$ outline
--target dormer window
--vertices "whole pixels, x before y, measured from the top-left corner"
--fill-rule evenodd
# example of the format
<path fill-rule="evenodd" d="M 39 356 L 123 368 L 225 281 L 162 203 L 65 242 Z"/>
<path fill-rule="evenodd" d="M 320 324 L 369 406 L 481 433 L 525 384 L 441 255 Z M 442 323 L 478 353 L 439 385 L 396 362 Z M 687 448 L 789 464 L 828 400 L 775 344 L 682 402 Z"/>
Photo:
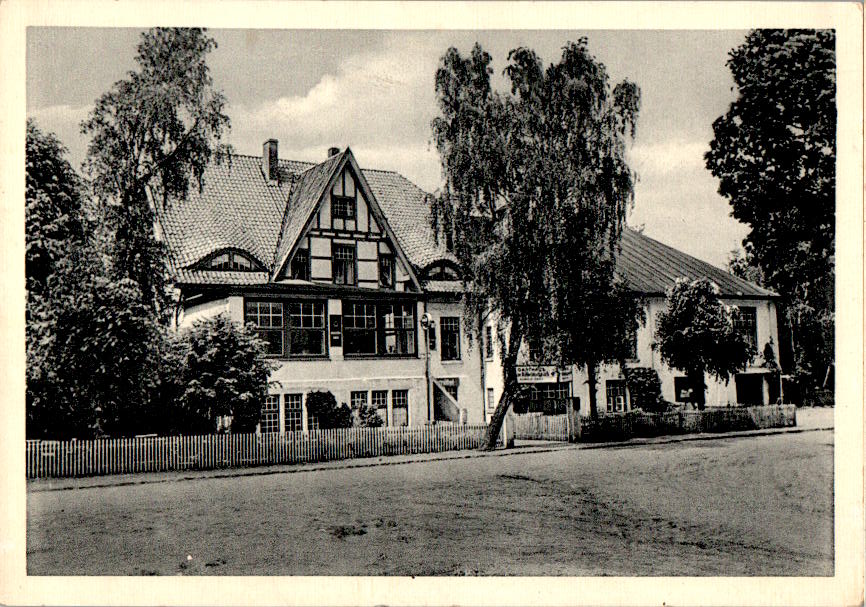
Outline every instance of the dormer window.
<path fill-rule="evenodd" d="M 425 279 L 430 280 L 461 280 L 455 267 L 448 263 L 438 263 L 426 271 L 425 275 Z"/>
<path fill-rule="evenodd" d="M 332 219 L 355 219 L 356 215 L 356 202 L 354 197 L 348 196 L 332 195 Z"/>
<path fill-rule="evenodd" d="M 259 269 L 258 265 L 252 259 L 241 253 L 233 251 L 227 251 L 214 256 L 203 263 L 203 269 L 212 270 L 235 271 L 255 271 Z"/>

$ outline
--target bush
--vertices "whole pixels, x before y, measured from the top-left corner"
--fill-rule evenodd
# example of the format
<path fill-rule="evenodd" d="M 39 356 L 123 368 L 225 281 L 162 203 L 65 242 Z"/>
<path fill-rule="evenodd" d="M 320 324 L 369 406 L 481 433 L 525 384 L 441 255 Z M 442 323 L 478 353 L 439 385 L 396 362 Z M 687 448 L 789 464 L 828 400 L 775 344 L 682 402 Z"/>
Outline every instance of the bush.
<path fill-rule="evenodd" d="M 624 372 L 633 410 L 640 409 L 644 411 L 653 413 L 666 411 L 669 405 L 662 397 L 660 380 L 656 370 L 648 367 L 625 368 Z"/>
<path fill-rule="evenodd" d="M 306 395 L 306 403 L 308 414 L 316 419 L 320 429 L 348 428 L 354 425 L 353 415 L 351 409 L 346 405 L 338 406 L 334 395 L 328 391 L 312 391 Z"/>
<path fill-rule="evenodd" d="M 191 329 L 178 335 L 176 344 L 179 370 L 176 389 L 179 394 L 178 403 L 173 415 L 173 431 L 185 434 L 210 434 L 217 431 L 217 417 L 232 416 L 231 431 L 236 432 L 253 432 L 258 424 L 262 407 L 268 392 L 268 380 L 273 364 L 266 358 L 263 344 L 255 332 L 235 324 L 224 314 L 213 318 L 195 323 Z"/>
<path fill-rule="evenodd" d="M 367 404 L 363 404 L 359 409 L 358 414 L 358 422 L 361 427 L 380 427 L 384 425 L 384 421 L 373 407 Z"/>

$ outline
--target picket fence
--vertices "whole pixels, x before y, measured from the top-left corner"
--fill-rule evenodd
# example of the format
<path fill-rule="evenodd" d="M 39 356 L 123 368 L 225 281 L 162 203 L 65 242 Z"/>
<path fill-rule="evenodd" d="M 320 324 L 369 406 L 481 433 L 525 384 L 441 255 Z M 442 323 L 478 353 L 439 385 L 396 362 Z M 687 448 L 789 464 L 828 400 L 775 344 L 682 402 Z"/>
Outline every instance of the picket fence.
<path fill-rule="evenodd" d="M 436 424 L 427 426 L 335 429 L 279 434 L 223 434 L 196 436 L 152 437 L 56 441 L 32 440 L 26 442 L 27 478 L 71 477 L 182 470 L 198 470 L 325 461 L 391 455 L 427 453 L 479 448 L 487 430 L 487 425 Z"/>
<path fill-rule="evenodd" d="M 568 429 L 567 418 L 566 414 L 556 415 L 524 414 L 513 416 L 514 423 L 515 439 L 537 440 L 568 441 Z"/>

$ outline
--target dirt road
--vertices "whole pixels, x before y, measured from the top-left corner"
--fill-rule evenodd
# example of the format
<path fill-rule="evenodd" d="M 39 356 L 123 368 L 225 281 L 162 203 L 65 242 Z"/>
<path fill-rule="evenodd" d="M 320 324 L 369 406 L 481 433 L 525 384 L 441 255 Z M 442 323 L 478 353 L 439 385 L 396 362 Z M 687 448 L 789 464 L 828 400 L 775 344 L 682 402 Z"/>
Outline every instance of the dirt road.
<path fill-rule="evenodd" d="M 816 432 L 635 447 L 577 450 L 390 466 L 29 493 L 28 498 L 28 573 L 75 575 L 219 574 L 235 575 L 833 575 L 833 437 L 831 432 Z"/>

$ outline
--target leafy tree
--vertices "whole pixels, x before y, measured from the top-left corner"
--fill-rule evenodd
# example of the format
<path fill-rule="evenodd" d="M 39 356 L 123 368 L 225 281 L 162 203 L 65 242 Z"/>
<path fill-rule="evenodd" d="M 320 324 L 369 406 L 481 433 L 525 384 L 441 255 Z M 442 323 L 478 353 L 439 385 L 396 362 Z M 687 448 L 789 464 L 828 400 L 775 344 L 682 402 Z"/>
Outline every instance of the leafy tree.
<path fill-rule="evenodd" d="M 384 421 L 380 415 L 377 412 L 375 408 L 366 404 L 360 407 L 358 415 L 358 419 L 360 427 L 380 427 L 384 425 Z"/>
<path fill-rule="evenodd" d="M 236 432 L 252 432 L 258 424 L 262 407 L 268 394 L 268 379 L 273 367 L 266 355 L 263 343 L 254 331 L 242 326 L 236 326 L 225 314 L 196 322 L 190 329 L 180 334 L 180 371 L 177 375 L 179 406 L 174 414 L 176 427 L 173 431 L 185 434 L 210 434 L 216 432 L 218 416 L 231 416 L 231 431 Z"/>
<path fill-rule="evenodd" d="M 628 206 L 632 202 L 634 177 L 625 161 L 625 145 L 633 135 L 640 98 L 638 88 L 627 80 L 611 88 L 605 67 L 590 54 L 585 38 L 564 47 L 560 61 L 545 68 L 535 53 L 523 47 L 511 51 L 505 73 L 511 84 L 510 94 L 501 94 L 491 89 L 491 57 L 477 43 L 467 58 L 451 47 L 442 58 L 434 80 L 440 115 L 431 124 L 442 164 L 445 187 L 432 203 L 432 225 L 450 241 L 461 266 L 465 289 L 465 324 L 471 336 L 478 318 L 488 314 L 498 319 L 505 389 L 493 414 L 484 447 L 493 448 L 505 414 L 519 389 L 515 367 L 520 346 L 525 344 L 551 362 L 585 364 L 592 375 L 598 363 L 617 354 L 616 332 L 608 332 L 613 311 L 629 307 L 614 284 L 613 260 Z M 628 318 L 617 318 L 614 326 L 624 326 Z"/>
<path fill-rule="evenodd" d="M 164 313 L 167 305 L 164 246 L 154 235 L 154 212 L 171 199 L 186 197 L 192 180 L 201 184 L 205 168 L 215 157 L 218 161 L 226 149 L 216 143 L 230 123 L 223 111 L 227 100 L 215 89 L 205 58 L 217 45 L 202 29 L 156 28 L 142 34 L 135 59 L 137 68 L 98 99 L 88 119 L 82 123 L 82 132 L 91 135 L 85 168 L 92 181 L 93 189 L 100 202 L 104 220 L 111 235 L 111 276 L 118 279 L 129 278 L 138 283 L 145 304 L 157 313 Z"/>
<path fill-rule="evenodd" d="M 806 376 L 821 377 L 834 357 L 834 309 L 836 97 L 835 34 L 832 30 L 752 30 L 742 45 L 731 51 L 727 64 L 732 73 L 739 94 L 726 113 L 713 123 L 714 137 L 705 158 L 707 167 L 719 180 L 719 193 L 730 200 L 733 216 L 752 228 L 745 240 L 747 264 L 756 269 L 762 283 L 781 294 L 787 302 L 785 312 L 792 329 L 797 371 Z"/>
<path fill-rule="evenodd" d="M 315 418 L 318 422 L 318 428 L 323 429 L 346 428 L 352 427 L 354 423 L 352 412 L 350 408 L 344 404 L 338 406 L 337 402 L 333 394 L 328 391 L 312 391 L 306 395 L 306 406 L 308 415 Z"/>
<path fill-rule="evenodd" d="M 692 281 L 680 277 L 667 293 L 667 309 L 658 315 L 654 347 L 658 349 L 664 362 L 669 366 L 685 372 L 690 384 L 699 388 L 696 402 L 702 410 L 705 402 L 705 374 L 709 373 L 721 381 L 727 382 L 732 374 L 745 368 L 756 354 L 754 348 L 734 326 L 737 311 L 720 302 L 718 286 L 704 278 Z"/>
<path fill-rule="evenodd" d="M 664 412 L 667 408 L 667 404 L 662 397 L 660 379 L 656 369 L 649 367 L 631 367 L 624 370 L 632 406 L 648 412 Z"/>

